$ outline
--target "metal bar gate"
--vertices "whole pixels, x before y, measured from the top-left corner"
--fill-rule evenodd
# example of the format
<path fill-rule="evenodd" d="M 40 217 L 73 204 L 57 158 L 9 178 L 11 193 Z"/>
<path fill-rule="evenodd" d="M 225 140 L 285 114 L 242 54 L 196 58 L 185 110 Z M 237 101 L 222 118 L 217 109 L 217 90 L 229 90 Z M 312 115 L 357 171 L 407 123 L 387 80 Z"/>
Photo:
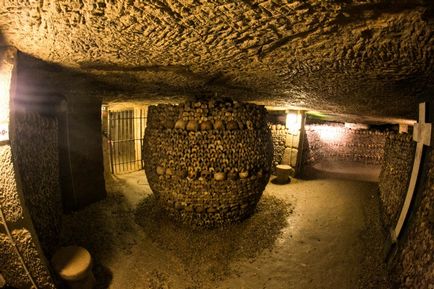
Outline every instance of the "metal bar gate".
<path fill-rule="evenodd" d="M 109 111 L 108 118 L 108 135 L 110 146 L 110 167 L 113 174 L 125 173 L 139 170 L 143 168 L 142 157 L 141 152 L 143 141 L 144 130 L 146 125 L 146 109 L 142 108 L 137 109 L 131 109 L 120 111 Z"/>

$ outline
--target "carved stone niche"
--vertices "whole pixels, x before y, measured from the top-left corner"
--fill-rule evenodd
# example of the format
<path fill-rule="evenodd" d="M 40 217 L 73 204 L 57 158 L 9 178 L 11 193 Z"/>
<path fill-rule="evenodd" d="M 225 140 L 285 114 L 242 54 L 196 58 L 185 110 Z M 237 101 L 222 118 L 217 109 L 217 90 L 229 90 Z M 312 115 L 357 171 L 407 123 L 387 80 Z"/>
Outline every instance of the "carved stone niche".
<path fill-rule="evenodd" d="M 234 101 L 227 99 L 207 99 L 190 101 L 177 105 L 161 104 L 149 107 L 147 125 L 144 138 L 143 153 L 146 174 L 151 188 L 159 203 L 174 219 L 193 226 L 211 227 L 243 220 L 252 214 L 269 179 L 273 152 L 271 134 L 266 121 L 267 110 L 262 106 Z"/>

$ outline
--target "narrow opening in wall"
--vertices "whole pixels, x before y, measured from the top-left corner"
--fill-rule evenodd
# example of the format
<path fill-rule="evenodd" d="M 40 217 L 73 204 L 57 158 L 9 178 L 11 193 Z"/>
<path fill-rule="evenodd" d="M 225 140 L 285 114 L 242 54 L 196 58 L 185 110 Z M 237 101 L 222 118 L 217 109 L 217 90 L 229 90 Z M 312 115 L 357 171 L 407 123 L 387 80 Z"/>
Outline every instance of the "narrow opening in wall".
<path fill-rule="evenodd" d="M 147 121 L 147 114 L 148 104 L 139 102 L 107 102 L 101 106 L 102 142 L 103 148 L 104 168 L 104 172 L 106 187 L 108 191 L 118 190 L 131 206 L 135 206 L 140 199 L 150 191 L 144 171 L 144 162 L 142 153 L 143 147 L 143 139 Z"/>

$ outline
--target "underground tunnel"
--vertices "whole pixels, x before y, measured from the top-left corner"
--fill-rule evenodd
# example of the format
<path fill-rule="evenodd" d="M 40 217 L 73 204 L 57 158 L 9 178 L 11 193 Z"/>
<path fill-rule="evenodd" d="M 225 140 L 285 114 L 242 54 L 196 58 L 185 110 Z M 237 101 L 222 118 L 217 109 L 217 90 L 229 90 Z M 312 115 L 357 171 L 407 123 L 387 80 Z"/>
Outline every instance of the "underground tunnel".
<path fill-rule="evenodd" d="M 0 288 L 74 288 L 271 289 L 384 289 L 389 288 L 434 289 L 434 156 L 431 149 L 434 106 L 434 3 L 423 0 L 275 1 L 200 1 L 194 0 L 128 1 L 120 0 L 28 1 L 0 0 Z"/>

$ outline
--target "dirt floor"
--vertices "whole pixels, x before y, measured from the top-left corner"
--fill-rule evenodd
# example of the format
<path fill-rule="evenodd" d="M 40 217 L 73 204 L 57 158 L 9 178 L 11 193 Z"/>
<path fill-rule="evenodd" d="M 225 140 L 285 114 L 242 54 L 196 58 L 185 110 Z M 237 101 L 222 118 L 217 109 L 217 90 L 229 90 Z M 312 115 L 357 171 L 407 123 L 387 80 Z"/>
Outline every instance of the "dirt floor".
<path fill-rule="evenodd" d="M 197 289 L 202 288 L 293 289 L 375 289 L 389 288 L 382 260 L 382 244 L 385 237 L 379 221 L 377 184 L 344 180 L 293 180 L 290 184 L 280 185 L 269 183 L 254 215 L 243 223 L 216 230 L 191 230 L 173 222 L 156 206 L 143 171 L 116 177 L 107 182 L 108 198 L 81 211 L 64 217 L 63 244 L 78 244 L 87 248 L 95 258 L 94 272 L 98 282 L 98 288 L 128 289 L 147 288 Z"/>
<path fill-rule="evenodd" d="M 359 162 L 347 161 L 323 161 L 314 165 L 310 170 L 306 170 L 305 174 L 311 177 L 318 178 L 334 178 L 355 180 L 371 182 L 378 182 L 381 170 L 381 165 L 371 164 L 367 164 Z"/>

